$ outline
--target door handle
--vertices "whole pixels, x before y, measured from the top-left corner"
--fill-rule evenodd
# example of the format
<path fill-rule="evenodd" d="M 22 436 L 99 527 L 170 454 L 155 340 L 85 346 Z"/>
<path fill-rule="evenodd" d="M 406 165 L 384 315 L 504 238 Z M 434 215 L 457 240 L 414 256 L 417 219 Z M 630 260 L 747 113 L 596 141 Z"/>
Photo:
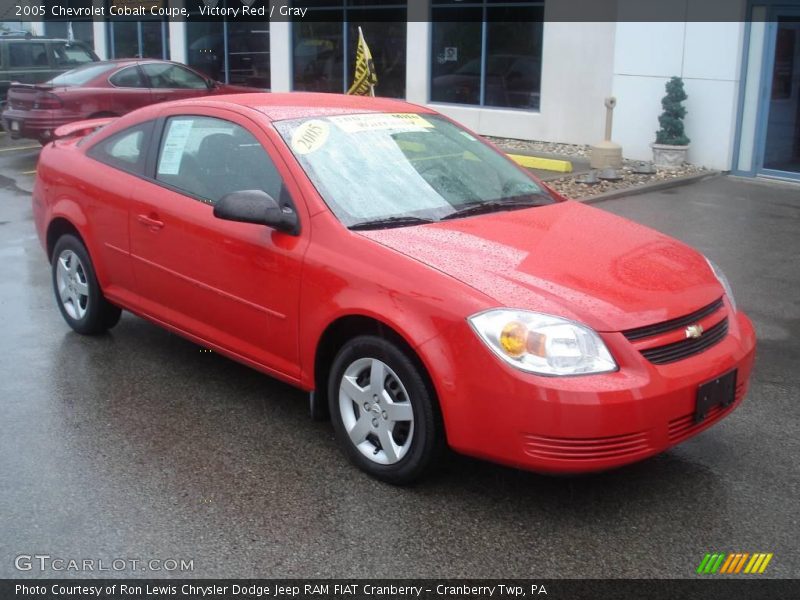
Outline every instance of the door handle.
<path fill-rule="evenodd" d="M 154 231 L 160 230 L 164 225 L 164 223 L 156 218 L 144 214 L 140 214 L 137 218 L 139 223 L 146 226 Z"/>

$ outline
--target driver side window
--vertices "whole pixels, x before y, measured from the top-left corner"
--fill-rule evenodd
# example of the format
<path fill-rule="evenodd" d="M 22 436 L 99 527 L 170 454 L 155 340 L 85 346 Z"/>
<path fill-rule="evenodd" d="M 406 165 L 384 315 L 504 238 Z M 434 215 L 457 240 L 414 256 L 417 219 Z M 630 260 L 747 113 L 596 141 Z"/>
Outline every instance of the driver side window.
<path fill-rule="evenodd" d="M 177 116 L 167 119 L 157 162 L 156 179 L 165 184 L 199 200 L 213 205 L 224 196 L 236 191 L 261 189 L 279 202 L 283 184 L 281 177 L 270 157 L 253 135 L 244 128 L 234 123 L 220 119 L 201 116 Z"/>

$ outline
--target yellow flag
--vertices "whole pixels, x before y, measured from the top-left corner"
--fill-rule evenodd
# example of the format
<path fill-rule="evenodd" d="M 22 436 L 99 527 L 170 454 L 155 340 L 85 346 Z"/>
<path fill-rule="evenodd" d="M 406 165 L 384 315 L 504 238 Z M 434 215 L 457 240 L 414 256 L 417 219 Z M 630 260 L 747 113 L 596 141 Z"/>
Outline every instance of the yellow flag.
<path fill-rule="evenodd" d="M 357 46 L 356 55 L 354 81 L 347 94 L 354 95 L 367 95 L 374 96 L 374 87 L 378 82 L 371 54 L 365 40 L 360 26 L 359 29 L 359 38 Z"/>

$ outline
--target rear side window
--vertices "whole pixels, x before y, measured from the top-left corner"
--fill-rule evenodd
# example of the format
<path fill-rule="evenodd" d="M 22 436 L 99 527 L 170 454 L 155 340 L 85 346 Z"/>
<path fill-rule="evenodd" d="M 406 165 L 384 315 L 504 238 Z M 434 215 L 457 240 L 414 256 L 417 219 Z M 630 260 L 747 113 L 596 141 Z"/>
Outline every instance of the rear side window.
<path fill-rule="evenodd" d="M 21 42 L 11 42 L 8 47 L 9 53 L 9 63 L 11 68 L 34 67 L 45 67 L 49 66 L 46 45 L 43 43 Z"/>
<path fill-rule="evenodd" d="M 71 70 L 57 76 L 50 80 L 50 83 L 56 86 L 78 86 L 83 85 L 98 76 L 117 67 L 112 63 L 96 63 Z"/>
<path fill-rule="evenodd" d="M 122 131 L 98 143 L 87 152 L 88 156 L 116 168 L 139 175 L 143 174 L 148 141 L 154 122 L 147 122 Z"/>
<path fill-rule="evenodd" d="M 56 65 L 60 67 L 73 67 L 90 62 L 94 62 L 95 59 L 89 51 L 83 46 L 76 44 L 65 43 L 55 43 L 51 45 L 54 55 Z"/>
<path fill-rule="evenodd" d="M 142 88 L 146 87 L 143 81 L 138 67 L 133 66 L 121 70 L 110 77 L 109 80 L 115 87 L 128 88 Z"/>
<path fill-rule="evenodd" d="M 238 125 L 221 119 L 198 116 L 176 116 L 167 120 L 157 162 L 156 179 L 212 205 L 227 194 L 237 191 L 259 189 L 271 195 L 276 201 L 280 201 L 283 183 L 280 174 L 266 151 L 250 132 Z"/>

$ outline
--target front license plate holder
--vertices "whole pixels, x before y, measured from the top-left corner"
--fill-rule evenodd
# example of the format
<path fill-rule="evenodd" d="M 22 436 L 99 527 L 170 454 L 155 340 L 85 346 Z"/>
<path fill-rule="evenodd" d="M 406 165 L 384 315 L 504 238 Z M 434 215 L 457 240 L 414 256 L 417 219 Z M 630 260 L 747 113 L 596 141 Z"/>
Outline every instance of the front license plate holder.
<path fill-rule="evenodd" d="M 700 385 L 697 390 L 694 420 L 696 424 L 702 422 L 706 417 L 710 409 L 716 406 L 726 407 L 730 405 L 734 402 L 737 377 L 737 370 L 735 369 Z"/>

